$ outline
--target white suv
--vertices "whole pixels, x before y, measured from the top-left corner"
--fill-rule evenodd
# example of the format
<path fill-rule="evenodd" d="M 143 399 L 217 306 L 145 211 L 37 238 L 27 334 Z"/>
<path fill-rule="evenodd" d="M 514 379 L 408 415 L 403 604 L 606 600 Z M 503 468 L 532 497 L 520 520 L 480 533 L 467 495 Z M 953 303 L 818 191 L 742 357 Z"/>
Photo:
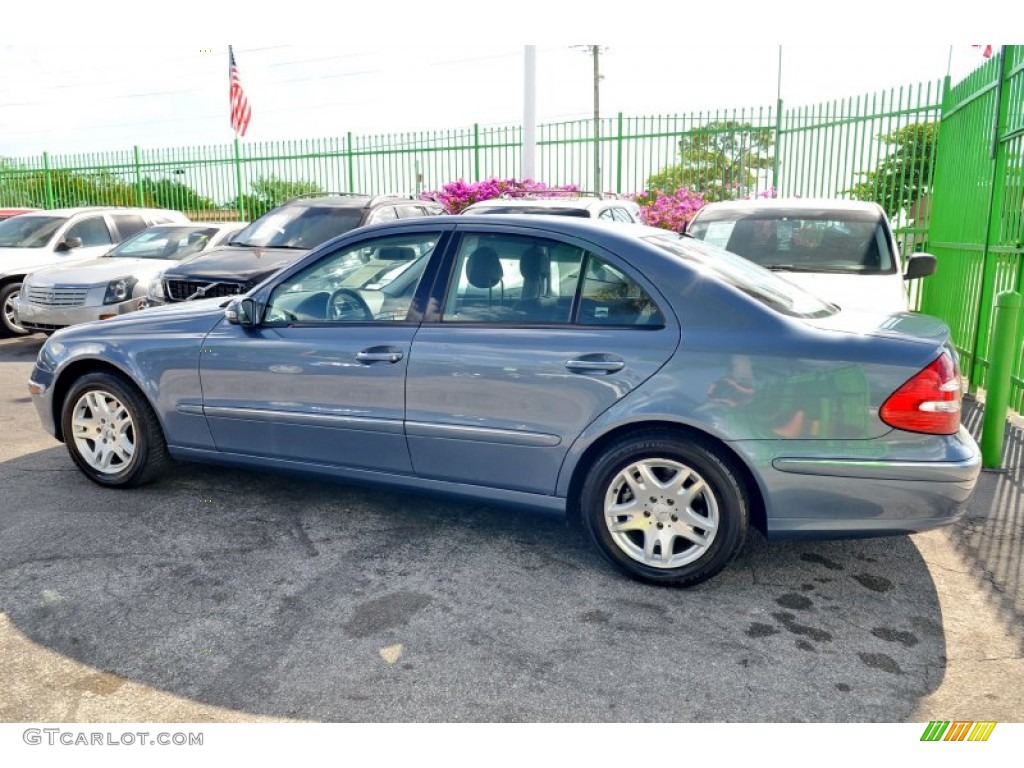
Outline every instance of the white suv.
<path fill-rule="evenodd" d="M 112 246 L 152 225 L 166 223 L 188 223 L 187 217 L 180 212 L 161 209 L 118 207 L 86 207 L 49 210 L 27 213 L 0 221 L 0 335 L 21 335 L 28 332 L 17 323 L 15 303 L 26 275 L 39 268 L 93 259 L 106 253 Z"/>

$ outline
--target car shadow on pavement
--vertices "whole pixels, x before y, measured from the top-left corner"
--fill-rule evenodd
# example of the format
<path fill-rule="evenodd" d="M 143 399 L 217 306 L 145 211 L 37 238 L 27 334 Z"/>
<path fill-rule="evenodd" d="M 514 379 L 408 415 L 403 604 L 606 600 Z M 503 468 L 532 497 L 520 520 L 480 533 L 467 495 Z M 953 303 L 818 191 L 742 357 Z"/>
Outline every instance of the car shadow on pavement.
<path fill-rule="evenodd" d="M 183 464 L 152 485 L 129 492 L 98 488 L 76 471 L 63 448 L 53 448 L 0 463 L 0 490 L 6 506 L 0 518 L 0 608 L 16 631 L 28 638 L 19 654 L 52 651 L 104 672 L 105 686 L 83 710 L 72 700 L 84 694 L 74 679 L 43 687 L 32 679 L 13 679 L 0 712 L 5 721 L 74 720 L 87 710 L 94 720 L 151 720 L 144 708 L 124 712 L 98 699 L 117 696 L 118 681 L 139 683 L 197 702 L 262 716 L 320 721 L 904 721 L 943 678 L 946 649 L 939 602 L 927 565 L 909 537 L 842 542 L 772 544 L 753 532 L 744 553 L 723 574 L 696 588 L 684 591 L 646 586 L 621 577 L 559 519 L 523 512 L 259 473 Z M 10 670 L 32 669 L 14 658 Z"/>
<path fill-rule="evenodd" d="M 1004 434 L 1001 469 L 984 470 L 964 521 L 950 532 L 957 551 L 971 567 L 971 574 L 1006 623 L 1007 631 L 1015 636 L 1018 651 L 1024 654 L 1024 420 L 1012 416 Z M 981 435 L 985 405 L 970 397 L 964 399 L 964 424 L 978 440 Z"/>

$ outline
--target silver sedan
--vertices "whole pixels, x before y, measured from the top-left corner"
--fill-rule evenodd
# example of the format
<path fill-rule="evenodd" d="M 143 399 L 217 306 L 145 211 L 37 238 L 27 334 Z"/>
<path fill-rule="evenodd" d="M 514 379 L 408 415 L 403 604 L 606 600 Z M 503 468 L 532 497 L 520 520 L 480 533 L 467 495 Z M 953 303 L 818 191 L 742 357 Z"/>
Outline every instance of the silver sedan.
<path fill-rule="evenodd" d="M 151 227 L 130 238 L 100 257 L 89 261 L 40 269 L 32 273 L 25 279 L 18 298 L 14 302 L 14 311 L 20 325 L 31 331 L 51 332 L 64 327 L 84 322 L 107 319 L 145 308 L 149 285 L 169 267 L 226 242 L 245 226 L 244 222 L 211 222 L 179 225 L 162 225 Z"/>

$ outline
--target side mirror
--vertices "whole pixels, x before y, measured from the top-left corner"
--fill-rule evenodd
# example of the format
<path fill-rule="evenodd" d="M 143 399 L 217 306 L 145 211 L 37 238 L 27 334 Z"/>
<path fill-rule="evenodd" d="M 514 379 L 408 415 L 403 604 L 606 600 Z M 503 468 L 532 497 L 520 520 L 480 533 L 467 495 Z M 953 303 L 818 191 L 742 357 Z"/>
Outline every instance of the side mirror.
<path fill-rule="evenodd" d="M 83 244 L 81 238 L 77 237 L 66 237 L 57 245 L 56 250 L 59 251 L 66 251 L 82 247 Z"/>
<path fill-rule="evenodd" d="M 926 253 L 914 253 L 908 258 L 906 272 L 904 276 L 904 280 L 912 280 L 922 278 L 935 273 L 937 266 L 937 259 L 934 255 Z"/>
<path fill-rule="evenodd" d="M 239 325 L 245 327 L 254 327 L 259 324 L 259 306 L 252 298 L 243 298 L 245 299 L 232 300 L 225 309 L 225 317 L 230 324 Z"/>

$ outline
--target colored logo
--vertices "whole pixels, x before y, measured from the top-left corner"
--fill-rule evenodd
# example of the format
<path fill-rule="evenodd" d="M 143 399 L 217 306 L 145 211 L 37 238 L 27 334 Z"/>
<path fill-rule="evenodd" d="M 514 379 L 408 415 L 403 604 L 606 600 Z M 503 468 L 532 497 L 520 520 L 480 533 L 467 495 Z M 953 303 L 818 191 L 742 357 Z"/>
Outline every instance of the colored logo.
<path fill-rule="evenodd" d="M 987 741 L 998 722 L 992 721 L 930 721 L 921 737 L 920 741 Z"/>

